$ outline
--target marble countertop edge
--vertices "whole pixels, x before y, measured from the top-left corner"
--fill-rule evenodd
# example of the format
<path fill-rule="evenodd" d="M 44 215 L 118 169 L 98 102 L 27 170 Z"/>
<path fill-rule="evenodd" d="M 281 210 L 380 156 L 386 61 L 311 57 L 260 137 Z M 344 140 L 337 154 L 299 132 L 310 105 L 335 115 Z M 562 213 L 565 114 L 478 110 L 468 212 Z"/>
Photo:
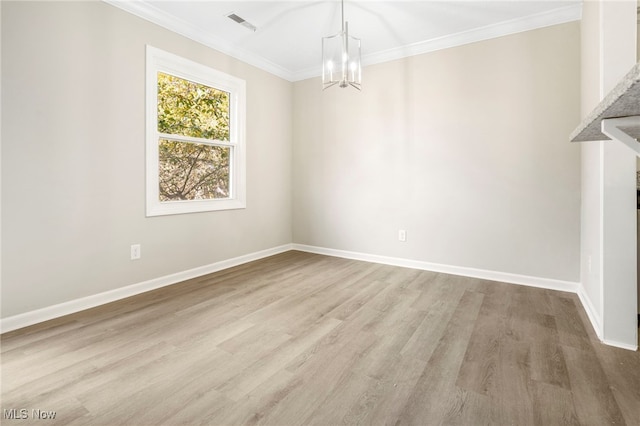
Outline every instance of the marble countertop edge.
<path fill-rule="evenodd" d="M 594 109 L 591 113 L 587 115 L 577 128 L 571 134 L 569 139 L 573 142 L 578 142 L 607 140 L 611 139 L 601 132 L 601 122 L 603 119 L 624 117 L 640 115 L 640 61 L 632 67 L 632 68 L 614 88 Z M 629 133 L 636 138 L 640 135 L 640 128 L 634 129 Z"/>

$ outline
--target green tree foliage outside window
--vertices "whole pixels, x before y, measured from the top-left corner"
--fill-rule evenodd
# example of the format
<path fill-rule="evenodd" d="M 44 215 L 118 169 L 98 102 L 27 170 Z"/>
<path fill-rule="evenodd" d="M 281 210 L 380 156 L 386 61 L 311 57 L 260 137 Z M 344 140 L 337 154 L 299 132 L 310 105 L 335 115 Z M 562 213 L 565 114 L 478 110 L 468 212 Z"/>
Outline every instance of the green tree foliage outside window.
<path fill-rule="evenodd" d="M 233 149 L 229 145 L 230 95 L 226 92 L 164 73 L 158 73 L 158 108 L 157 112 L 158 130 L 162 135 L 159 139 L 159 197 L 162 202 L 170 201 L 230 198 L 230 158 Z M 200 139 L 202 143 L 184 140 L 181 136 Z"/>

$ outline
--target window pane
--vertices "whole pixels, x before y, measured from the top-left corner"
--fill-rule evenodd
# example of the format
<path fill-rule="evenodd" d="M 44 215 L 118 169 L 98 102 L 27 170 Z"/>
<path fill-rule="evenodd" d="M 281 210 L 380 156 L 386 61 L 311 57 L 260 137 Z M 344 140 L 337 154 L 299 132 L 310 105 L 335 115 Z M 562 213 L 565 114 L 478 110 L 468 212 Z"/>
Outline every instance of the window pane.
<path fill-rule="evenodd" d="M 159 144 L 159 185 L 160 201 L 196 200 L 230 198 L 229 190 L 230 184 L 229 177 L 230 147 L 213 146 L 204 144 L 189 143 L 160 139 Z"/>
<path fill-rule="evenodd" d="M 177 77 L 158 72 L 158 131 L 162 133 L 195 137 L 214 140 L 229 141 L 229 108 L 230 100 L 229 93 Z"/>

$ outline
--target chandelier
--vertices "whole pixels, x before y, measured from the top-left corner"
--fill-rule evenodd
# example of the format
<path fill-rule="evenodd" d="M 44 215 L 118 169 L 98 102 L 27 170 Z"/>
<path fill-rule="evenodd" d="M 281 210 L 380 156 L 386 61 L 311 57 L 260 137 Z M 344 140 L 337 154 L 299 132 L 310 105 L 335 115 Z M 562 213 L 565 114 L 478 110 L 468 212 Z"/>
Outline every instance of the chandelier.
<path fill-rule="evenodd" d="M 360 39 L 350 36 L 348 32 L 348 23 L 344 19 L 344 0 L 341 0 L 342 31 L 332 36 L 322 38 L 322 78 L 323 90 L 337 84 L 342 88 L 350 86 L 354 87 L 359 90 L 361 89 L 361 44 Z"/>

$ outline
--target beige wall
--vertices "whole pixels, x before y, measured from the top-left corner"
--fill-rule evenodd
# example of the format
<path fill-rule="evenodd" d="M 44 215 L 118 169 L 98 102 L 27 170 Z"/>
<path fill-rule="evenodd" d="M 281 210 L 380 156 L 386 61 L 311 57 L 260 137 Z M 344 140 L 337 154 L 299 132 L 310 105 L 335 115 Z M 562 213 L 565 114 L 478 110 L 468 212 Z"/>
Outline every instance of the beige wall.
<path fill-rule="evenodd" d="M 2 2 L 2 318 L 292 242 L 468 267 L 572 281 L 579 279 L 579 149 L 566 139 L 579 120 L 579 25 L 574 23 L 528 32 L 366 68 L 363 93 L 334 88 L 322 93 L 318 79 L 292 84 L 100 2 Z M 144 60 L 146 43 L 246 79 L 248 98 L 248 206 L 246 210 L 144 218 Z M 142 260 L 129 261 L 129 245 L 142 243 Z M 396 241 L 400 227 L 409 233 L 406 244 Z"/>
<path fill-rule="evenodd" d="M 294 241 L 298 243 L 459 266 L 579 282 L 580 212 L 580 145 L 568 143 L 568 135 L 580 121 L 580 24 L 569 23 L 364 68 L 363 92 L 333 88 L 321 93 L 318 78 L 294 83 L 294 146 L 293 151 Z M 407 229 L 407 243 L 398 242 L 397 229 Z"/>
<path fill-rule="evenodd" d="M 101 2 L 2 2 L 2 318 L 155 278 L 291 242 L 291 196 L 292 84 Z M 241 210 L 145 218 L 144 102 L 145 44 L 149 44 L 247 80 L 247 209 Z M 129 261 L 129 246 L 134 243 L 142 243 L 142 260 Z"/>

